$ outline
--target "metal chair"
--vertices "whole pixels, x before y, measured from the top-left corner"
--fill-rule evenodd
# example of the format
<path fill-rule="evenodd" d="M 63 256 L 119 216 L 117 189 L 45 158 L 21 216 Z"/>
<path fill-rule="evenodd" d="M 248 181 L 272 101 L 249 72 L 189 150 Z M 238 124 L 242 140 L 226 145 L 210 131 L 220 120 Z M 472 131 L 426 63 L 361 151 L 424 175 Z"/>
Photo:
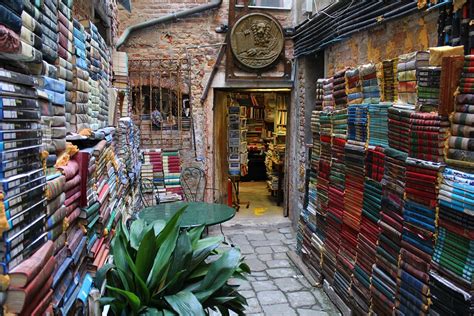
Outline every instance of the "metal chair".
<path fill-rule="evenodd" d="M 181 183 L 186 201 L 193 202 L 200 202 L 204 201 L 204 197 L 206 186 L 206 180 L 205 173 L 202 169 L 195 167 L 187 167 L 182 171 L 181 176 Z"/>
<path fill-rule="evenodd" d="M 160 204 L 158 189 L 153 180 L 146 178 L 141 178 L 140 180 L 140 184 L 139 191 L 142 202 L 145 207 L 149 207 L 151 206 Z"/>

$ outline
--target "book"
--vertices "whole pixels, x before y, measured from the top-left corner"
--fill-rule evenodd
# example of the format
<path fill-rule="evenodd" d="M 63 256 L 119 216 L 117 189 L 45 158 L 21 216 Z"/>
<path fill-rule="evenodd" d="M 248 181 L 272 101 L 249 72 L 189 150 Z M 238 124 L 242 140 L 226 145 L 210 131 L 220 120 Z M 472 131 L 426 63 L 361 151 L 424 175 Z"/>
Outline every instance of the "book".
<path fill-rule="evenodd" d="M 50 277 L 45 285 L 30 304 L 29 303 L 22 313 L 24 315 L 44 315 L 44 313 L 50 305 L 52 298 L 53 294 L 53 290 L 51 289 L 52 277 Z M 49 314 L 52 315 L 54 314 Z"/>
<path fill-rule="evenodd" d="M 41 271 L 39 272 L 35 278 L 31 280 L 25 288 L 18 288 L 10 287 L 8 290 L 6 302 L 5 304 L 10 312 L 15 313 L 20 313 L 25 307 L 25 303 L 31 303 L 42 288 L 44 289 L 45 287 L 49 288 L 52 283 L 52 273 L 54 269 L 55 261 L 54 257 L 51 257 Z"/>
<path fill-rule="evenodd" d="M 45 266 L 48 260 L 53 254 L 53 241 L 48 241 L 39 249 L 28 259 L 24 261 L 10 272 L 10 286 L 14 287 L 21 288 L 25 286 L 40 272 L 41 268 Z"/>

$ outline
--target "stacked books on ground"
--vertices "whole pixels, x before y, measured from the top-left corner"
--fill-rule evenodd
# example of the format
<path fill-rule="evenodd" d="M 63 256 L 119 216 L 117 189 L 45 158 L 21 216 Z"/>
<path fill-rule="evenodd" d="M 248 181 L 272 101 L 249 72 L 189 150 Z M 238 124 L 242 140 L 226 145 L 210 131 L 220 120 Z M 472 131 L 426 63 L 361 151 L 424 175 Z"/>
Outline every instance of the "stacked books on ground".
<path fill-rule="evenodd" d="M 183 199 L 183 192 L 180 181 L 181 171 L 181 164 L 178 150 L 166 150 L 156 149 L 154 150 L 148 150 L 144 151 L 144 162 L 142 166 L 142 178 L 146 178 L 150 179 L 151 175 L 155 185 L 158 189 L 160 203 L 176 201 Z"/>

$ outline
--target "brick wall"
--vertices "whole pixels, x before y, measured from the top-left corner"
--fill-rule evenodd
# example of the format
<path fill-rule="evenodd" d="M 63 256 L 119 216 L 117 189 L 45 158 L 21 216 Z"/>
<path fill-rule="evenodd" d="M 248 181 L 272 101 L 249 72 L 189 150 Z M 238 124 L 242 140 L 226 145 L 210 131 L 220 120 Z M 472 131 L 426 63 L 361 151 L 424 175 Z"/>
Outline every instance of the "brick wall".
<path fill-rule="evenodd" d="M 198 14 L 176 21 L 154 26 L 132 33 L 128 40 L 119 50 L 127 52 L 130 59 L 176 58 L 180 57 L 189 59 L 190 92 L 191 90 L 190 102 L 192 107 L 195 130 L 196 147 L 198 162 L 194 159 L 194 154 L 185 153 L 184 165 L 199 165 L 205 170 L 208 177 L 208 183 L 212 184 L 212 176 L 214 164 L 213 154 L 213 137 L 224 137 L 220 135 L 213 135 L 213 94 L 212 90 L 203 105 L 200 100 L 217 57 L 220 45 L 225 39 L 226 34 L 219 34 L 214 31 L 220 24 L 228 24 L 228 0 L 224 0 L 219 8 Z M 169 0 L 141 0 L 133 2 L 132 14 L 119 7 L 119 35 L 128 26 L 182 10 L 195 7 L 208 1 L 202 0 L 182 0 L 178 2 Z M 280 10 L 267 10 L 273 15 L 285 26 L 292 26 L 292 16 L 290 11 Z M 225 58 L 222 62 L 214 81 L 214 86 L 230 86 L 219 81 L 224 81 L 225 63 Z M 292 41 L 286 41 L 287 56 L 291 58 L 292 54 Z M 246 87 L 252 87 L 251 81 Z"/>
<path fill-rule="evenodd" d="M 420 50 L 425 50 L 432 46 L 436 46 L 437 42 L 437 22 L 439 14 L 437 10 L 426 12 L 421 12 L 413 14 L 398 20 L 390 21 L 382 25 L 353 35 L 349 39 L 330 47 L 325 51 L 327 76 L 329 76 L 341 69 L 348 66 L 356 66 L 364 63 L 373 62 L 377 63 L 385 59 L 393 58 L 405 53 Z"/>

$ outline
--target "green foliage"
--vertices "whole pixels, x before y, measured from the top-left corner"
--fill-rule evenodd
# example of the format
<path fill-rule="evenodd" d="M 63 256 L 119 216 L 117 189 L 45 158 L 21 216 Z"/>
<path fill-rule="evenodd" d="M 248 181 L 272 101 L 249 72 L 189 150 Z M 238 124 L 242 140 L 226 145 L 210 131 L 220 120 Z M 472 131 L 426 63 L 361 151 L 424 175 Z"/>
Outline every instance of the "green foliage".
<path fill-rule="evenodd" d="M 207 315 L 209 309 L 218 310 L 225 316 L 231 311 L 243 316 L 247 301 L 237 290 L 238 286 L 229 284 L 228 279 L 233 278 L 245 279 L 245 275 L 250 273 L 250 269 L 243 261 L 240 251 L 235 247 L 223 252 L 217 250 L 222 241 L 221 237 L 201 238 L 204 227 L 199 227 L 188 230 L 180 230 L 179 225 L 184 207 L 167 223 L 158 221 L 148 225 L 140 219 L 133 222 L 129 232 L 123 225 L 118 227 L 117 232 L 112 242 L 113 264 L 106 264 L 97 272 L 94 282 L 99 289 L 106 280 L 106 296 L 101 298 L 101 303 L 110 305 L 112 313 L 116 315 L 156 315 L 160 316 L 175 315 Z M 215 261 L 206 260 L 211 255 L 218 257 Z"/>

